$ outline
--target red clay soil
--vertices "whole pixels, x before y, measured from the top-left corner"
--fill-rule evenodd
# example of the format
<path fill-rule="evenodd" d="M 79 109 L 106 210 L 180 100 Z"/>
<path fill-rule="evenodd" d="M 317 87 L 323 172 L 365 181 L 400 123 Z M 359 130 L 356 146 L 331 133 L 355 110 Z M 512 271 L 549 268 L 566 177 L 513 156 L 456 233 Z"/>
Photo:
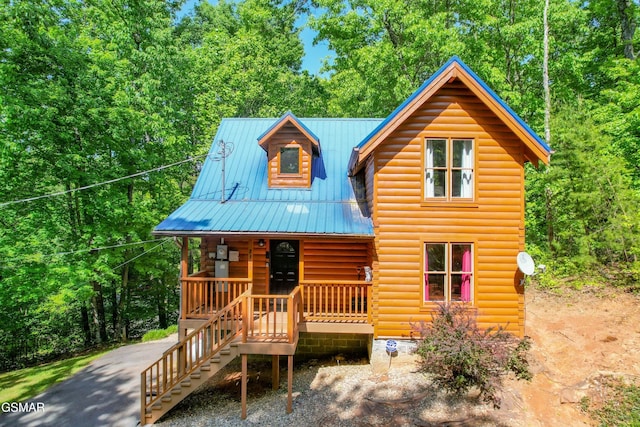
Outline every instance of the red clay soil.
<path fill-rule="evenodd" d="M 526 334 L 532 338 L 533 343 L 530 360 L 534 378 L 531 382 L 508 382 L 503 400 L 505 416 L 519 418 L 528 426 L 592 425 L 596 423 L 581 409 L 587 401 L 593 406 L 607 399 L 607 388 L 602 386 L 603 382 L 610 378 L 636 379 L 640 374 L 640 315 L 638 308 L 640 297 L 621 291 L 589 288 L 581 291 L 566 290 L 560 295 L 535 289 L 531 286 L 527 291 Z"/>

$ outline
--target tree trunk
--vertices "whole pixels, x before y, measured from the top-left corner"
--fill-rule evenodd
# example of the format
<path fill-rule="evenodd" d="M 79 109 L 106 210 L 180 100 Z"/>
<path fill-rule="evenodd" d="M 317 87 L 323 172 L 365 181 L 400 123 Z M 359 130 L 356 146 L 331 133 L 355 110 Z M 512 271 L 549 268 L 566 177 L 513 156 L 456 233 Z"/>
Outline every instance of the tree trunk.
<path fill-rule="evenodd" d="M 120 320 L 118 303 L 117 290 L 117 286 L 112 286 L 110 294 L 111 304 L 111 317 L 112 315 L 111 324 L 114 338 L 118 335 L 119 325 L 119 320 Z"/>
<path fill-rule="evenodd" d="M 543 78 L 544 98 L 545 106 L 544 117 L 545 139 L 548 145 L 550 142 L 551 137 L 550 130 L 550 112 L 551 104 L 550 97 L 549 74 L 549 27 L 548 22 L 549 0 L 545 0 L 543 16 L 544 35 L 543 36 L 543 48 L 544 52 L 543 57 Z"/>
<path fill-rule="evenodd" d="M 553 223 L 554 219 L 553 214 L 552 199 L 553 197 L 551 189 L 547 186 L 545 189 L 545 205 L 546 215 L 547 231 L 547 235 L 549 247 L 552 253 L 555 253 L 553 244 L 555 239 L 554 232 L 554 227 Z"/>
<path fill-rule="evenodd" d="M 81 324 L 84 335 L 84 347 L 87 348 L 91 346 L 93 342 L 93 336 L 92 338 L 91 328 L 89 320 L 89 314 L 85 303 L 81 303 L 80 309 L 81 313 Z"/>
<path fill-rule="evenodd" d="M 621 37 L 624 47 L 624 56 L 628 59 L 636 60 L 636 56 L 634 51 L 633 40 L 637 24 L 635 20 L 634 5 L 631 0 L 616 0 L 621 29 Z"/>
<path fill-rule="evenodd" d="M 120 316 L 120 321 L 119 328 L 115 333 L 120 333 L 122 342 L 126 342 L 128 338 L 128 330 L 127 326 L 128 320 L 128 316 L 129 288 L 128 284 L 129 280 L 129 264 L 125 264 L 123 268 L 121 280 L 121 291 L 120 300 L 115 311 L 118 311 Z M 124 253 L 128 255 L 128 251 Z"/>
<path fill-rule="evenodd" d="M 104 343 L 108 341 L 108 336 L 106 328 L 106 321 L 104 303 L 102 288 L 101 284 L 95 281 L 92 282 L 94 294 L 92 301 L 94 312 L 94 322 L 98 329 L 100 342 Z"/>
<path fill-rule="evenodd" d="M 159 327 L 162 329 L 166 329 L 168 326 L 168 320 L 166 308 L 167 299 L 166 296 L 166 289 L 161 282 L 159 286 L 160 291 L 158 293 L 157 303 L 158 315 Z"/>

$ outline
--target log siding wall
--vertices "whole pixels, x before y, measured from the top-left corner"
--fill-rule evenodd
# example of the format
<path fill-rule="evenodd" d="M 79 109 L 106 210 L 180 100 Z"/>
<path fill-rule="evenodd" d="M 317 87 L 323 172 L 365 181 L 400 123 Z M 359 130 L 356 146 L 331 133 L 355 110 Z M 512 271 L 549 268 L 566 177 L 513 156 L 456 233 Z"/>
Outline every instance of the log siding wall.
<path fill-rule="evenodd" d="M 293 125 L 286 125 L 268 140 L 268 150 L 269 186 L 272 188 L 285 187 L 310 187 L 311 183 L 312 147 L 311 141 Z M 300 151 L 300 174 L 281 174 L 280 170 L 279 157 L 280 149 L 285 147 L 290 148 L 299 147 Z"/>
<path fill-rule="evenodd" d="M 422 302 L 422 268 L 423 246 L 425 242 L 469 242 L 475 244 L 473 306 L 477 309 L 479 324 L 484 327 L 499 324 L 518 335 L 524 335 L 524 300 L 515 261 L 518 251 L 524 249 L 524 155 L 522 142 L 462 84 L 456 81 L 447 84 L 387 138 L 375 151 L 365 166 L 368 186 L 373 180 L 372 213 L 376 237 L 375 242 L 378 269 L 374 279 L 374 322 L 377 337 L 410 337 L 412 333 L 411 323 L 429 319 L 434 306 Z M 473 138 L 475 147 L 475 198 L 473 203 L 430 203 L 424 200 L 424 164 L 423 154 L 425 138 Z"/>
<path fill-rule="evenodd" d="M 333 281 L 350 280 L 364 280 L 364 266 L 372 266 L 369 257 L 368 243 L 363 241 L 333 241 L 307 240 L 302 243 L 304 258 L 304 280 Z"/>

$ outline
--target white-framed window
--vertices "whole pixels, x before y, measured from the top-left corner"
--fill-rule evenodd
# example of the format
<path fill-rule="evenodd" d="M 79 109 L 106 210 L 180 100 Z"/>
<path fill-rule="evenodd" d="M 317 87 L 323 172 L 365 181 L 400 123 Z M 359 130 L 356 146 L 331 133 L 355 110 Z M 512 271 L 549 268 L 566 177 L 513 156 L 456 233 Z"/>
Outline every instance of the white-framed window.
<path fill-rule="evenodd" d="M 470 243 L 428 242 L 424 243 L 423 284 L 423 302 L 451 302 L 460 301 L 467 302 L 472 300 L 473 292 L 473 243 Z"/>
<path fill-rule="evenodd" d="M 425 143 L 424 161 L 425 167 L 424 199 L 450 200 L 463 199 L 473 199 L 474 195 L 474 139 L 426 138 Z"/>

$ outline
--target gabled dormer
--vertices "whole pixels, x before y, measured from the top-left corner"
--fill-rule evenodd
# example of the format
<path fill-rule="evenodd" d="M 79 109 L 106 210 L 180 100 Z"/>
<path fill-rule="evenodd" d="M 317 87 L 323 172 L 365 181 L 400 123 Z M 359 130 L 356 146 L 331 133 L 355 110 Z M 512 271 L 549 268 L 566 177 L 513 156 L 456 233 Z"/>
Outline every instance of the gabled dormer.
<path fill-rule="evenodd" d="M 317 136 L 308 128 L 292 112 L 287 112 L 258 138 L 258 143 L 267 152 L 268 170 L 268 182 L 269 188 L 289 188 L 293 187 L 306 188 L 311 187 L 313 157 L 321 155 L 320 142 Z"/>

